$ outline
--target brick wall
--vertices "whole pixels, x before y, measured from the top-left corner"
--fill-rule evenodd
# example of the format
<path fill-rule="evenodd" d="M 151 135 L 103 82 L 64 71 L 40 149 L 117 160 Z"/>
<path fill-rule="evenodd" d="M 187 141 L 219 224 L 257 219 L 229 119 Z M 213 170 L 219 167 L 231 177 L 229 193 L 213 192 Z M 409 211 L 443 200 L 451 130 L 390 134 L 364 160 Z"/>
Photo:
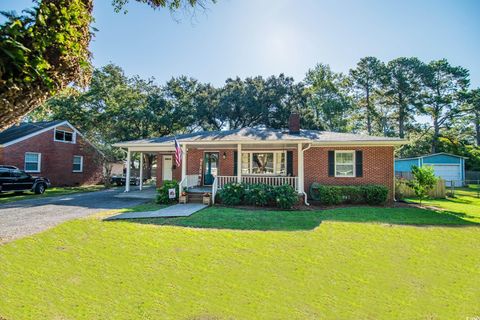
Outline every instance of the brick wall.
<path fill-rule="evenodd" d="M 390 190 L 389 199 L 393 200 L 394 180 L 394 160 L 393 147 L 389 146 L 382 147 L 378 146 L 373 147 L 358 147 L 354 148 L 350 147 L 313 147 L 306 151 L 304 156 L 305 170 L 305 189 L 307 193 L 312 182 L 317 182 L 328 185 L 352 185 L 379 184 L 384 185 Z M 363 176 L 350 178 L 346 177 L 328 177 L 328 150 L 359 150 L 363 151 Z"/>
<path fill-rule="evenodd" d="M 102 177 L 103 167 L 100 160 L 101 156 L 96 149 L 84 140 L 81 136 L 77 135 L 75 144 L 54 141 L 54 129 L 50 130 L 4 148 L 0 149 L 0 163 L 3 164 L 16 166 L 21 169 L 24 169 L 25 152 L 32 152 L 41 153 L 41 171 L 38 173 L 30 173 L 33 175 L 40 175 L 50 179 L 53 186 L 72 186 L 79 185 L 96 184 L 102 181 Z M 73 172 L 73 155 L 83 156 L 83 172 Z"/>

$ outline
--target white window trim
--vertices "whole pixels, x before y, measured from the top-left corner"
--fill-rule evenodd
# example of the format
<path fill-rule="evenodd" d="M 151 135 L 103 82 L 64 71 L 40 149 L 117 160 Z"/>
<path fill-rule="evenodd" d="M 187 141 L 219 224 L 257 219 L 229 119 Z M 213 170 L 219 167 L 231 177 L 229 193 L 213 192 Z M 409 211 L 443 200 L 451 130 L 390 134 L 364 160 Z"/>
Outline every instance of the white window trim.
<path fill-rule="evenodd" d="M 340 178 L 355 178 L 356 176 L 356 154 L 355 150 L 335 150 L 334 161 L 334 176 Z M 347 176 L 341 175 L 337 175 L 337 171 L 336 167 L 337 165 L 336 160 L 337 156 L 336 158 L 337 153 L 351 153 L 353 154 L 352 158 L 353 164 L 353 170 L 352 175 Z"/>
<path fill-rule="evenodd" d="M 72 172 L 79 173 L 83 172 L 83 161 L 84 157 L 80 155 L 74 155 L 72 161 L 72 166 L 73 166 L 75 157 L 80 157 L 80 170 L 72 170 Z"/>
<path fill-rule="evenodd" d="M 24 171 L 26 172 L 33 173 L 37 173 L 41 172 L 41 153 L 33 152 L 25 152 L 24 157 Z M 26 163 L 27 154 L 33 155 L 33 154 L 38 156 L 38 159 L 37 164 L 38 170 L 28 170 L 27 171 L 26 166 L 27 161 Z"/>
<path fill-rule="evenodd" d="M 70 133 L 71 132 L 69 131 L 64 130 L 55 128 L 54 131 L 54 141 L 57 142 L 67 143 L 71 144 L 75 144 L 76 142 L 76 132 L 74 129 L 71 133 L 72 133 L 72 141 L 70 141 L 60 140 L 56 139 L 56 133 L 57 131 L 68 132 Z"/>
<path fill-rule="evenodd" d="M 249 154 L 249 164 L 248 171 L 250 172 L 246 174 L 242 173 L 242 175 L 249 176 L 287 176 L 287 151 L 283 151 L 261 150 L 255 150 L 253 151 L 242 151 L 241 154 Z M 274 158 L 273 161 L 274 171 L 276 170 L 276 166 L 277 154 L 283 153 L 284 154 L 285 164 L 285 174 L 267 173 L 252 173 L 253 163 L 253 154 L 255 153 L 273 153 Z M 239 160 L 242 161 L 242 157 L 240 154 Z"/>

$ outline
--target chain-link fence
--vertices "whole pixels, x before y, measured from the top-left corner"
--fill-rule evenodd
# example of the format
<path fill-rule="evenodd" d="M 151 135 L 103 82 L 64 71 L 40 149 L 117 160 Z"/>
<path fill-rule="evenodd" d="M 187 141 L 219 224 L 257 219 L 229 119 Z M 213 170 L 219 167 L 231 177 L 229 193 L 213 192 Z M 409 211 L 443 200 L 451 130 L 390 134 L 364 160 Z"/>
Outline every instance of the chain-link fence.
<path fill-rule="evenodd" d="M 447 194 L 450 196 L 455 196 L 456 192 L 460 190 L 464 190 L 473 191 L 476 193 L 477 198 L 480 198 L 480 179 L 476 180 L 446 180 L 445 183 L 447 190 Z"/>

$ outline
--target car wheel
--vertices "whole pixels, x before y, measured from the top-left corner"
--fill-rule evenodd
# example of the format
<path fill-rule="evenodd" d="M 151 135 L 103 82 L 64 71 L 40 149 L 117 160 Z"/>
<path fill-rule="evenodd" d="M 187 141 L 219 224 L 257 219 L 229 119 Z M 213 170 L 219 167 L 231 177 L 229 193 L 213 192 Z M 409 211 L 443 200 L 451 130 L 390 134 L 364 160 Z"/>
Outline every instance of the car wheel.
<path fill-rule="evenodd" d="M 43 194 L 45 191 L 45 185 L 42 183 L 40 183 L 36 185 L 35 190 L 34 189 L 35 194 Z"/>

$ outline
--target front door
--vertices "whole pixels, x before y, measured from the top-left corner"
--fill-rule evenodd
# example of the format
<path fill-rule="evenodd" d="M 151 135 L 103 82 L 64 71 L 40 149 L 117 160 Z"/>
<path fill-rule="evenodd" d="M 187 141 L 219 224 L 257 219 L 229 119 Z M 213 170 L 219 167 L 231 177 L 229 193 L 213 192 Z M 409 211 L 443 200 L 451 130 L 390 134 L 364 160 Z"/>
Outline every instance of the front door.
<path fill-rule="evenodd" d="M 162 170 L 163 172 L 162 177 L 162 181 L 168 180 L 172 180 L 172 174 L 173 156 L 163 156 Z"/>
<path fill-rule="evenodd" d="M 219 153 L 217 152 L 205 152 L 204 156 L 203 183 L 205 185 L 212 185 L 215 177 L 217 176 L 218 172 L 218 165 Z"/>

